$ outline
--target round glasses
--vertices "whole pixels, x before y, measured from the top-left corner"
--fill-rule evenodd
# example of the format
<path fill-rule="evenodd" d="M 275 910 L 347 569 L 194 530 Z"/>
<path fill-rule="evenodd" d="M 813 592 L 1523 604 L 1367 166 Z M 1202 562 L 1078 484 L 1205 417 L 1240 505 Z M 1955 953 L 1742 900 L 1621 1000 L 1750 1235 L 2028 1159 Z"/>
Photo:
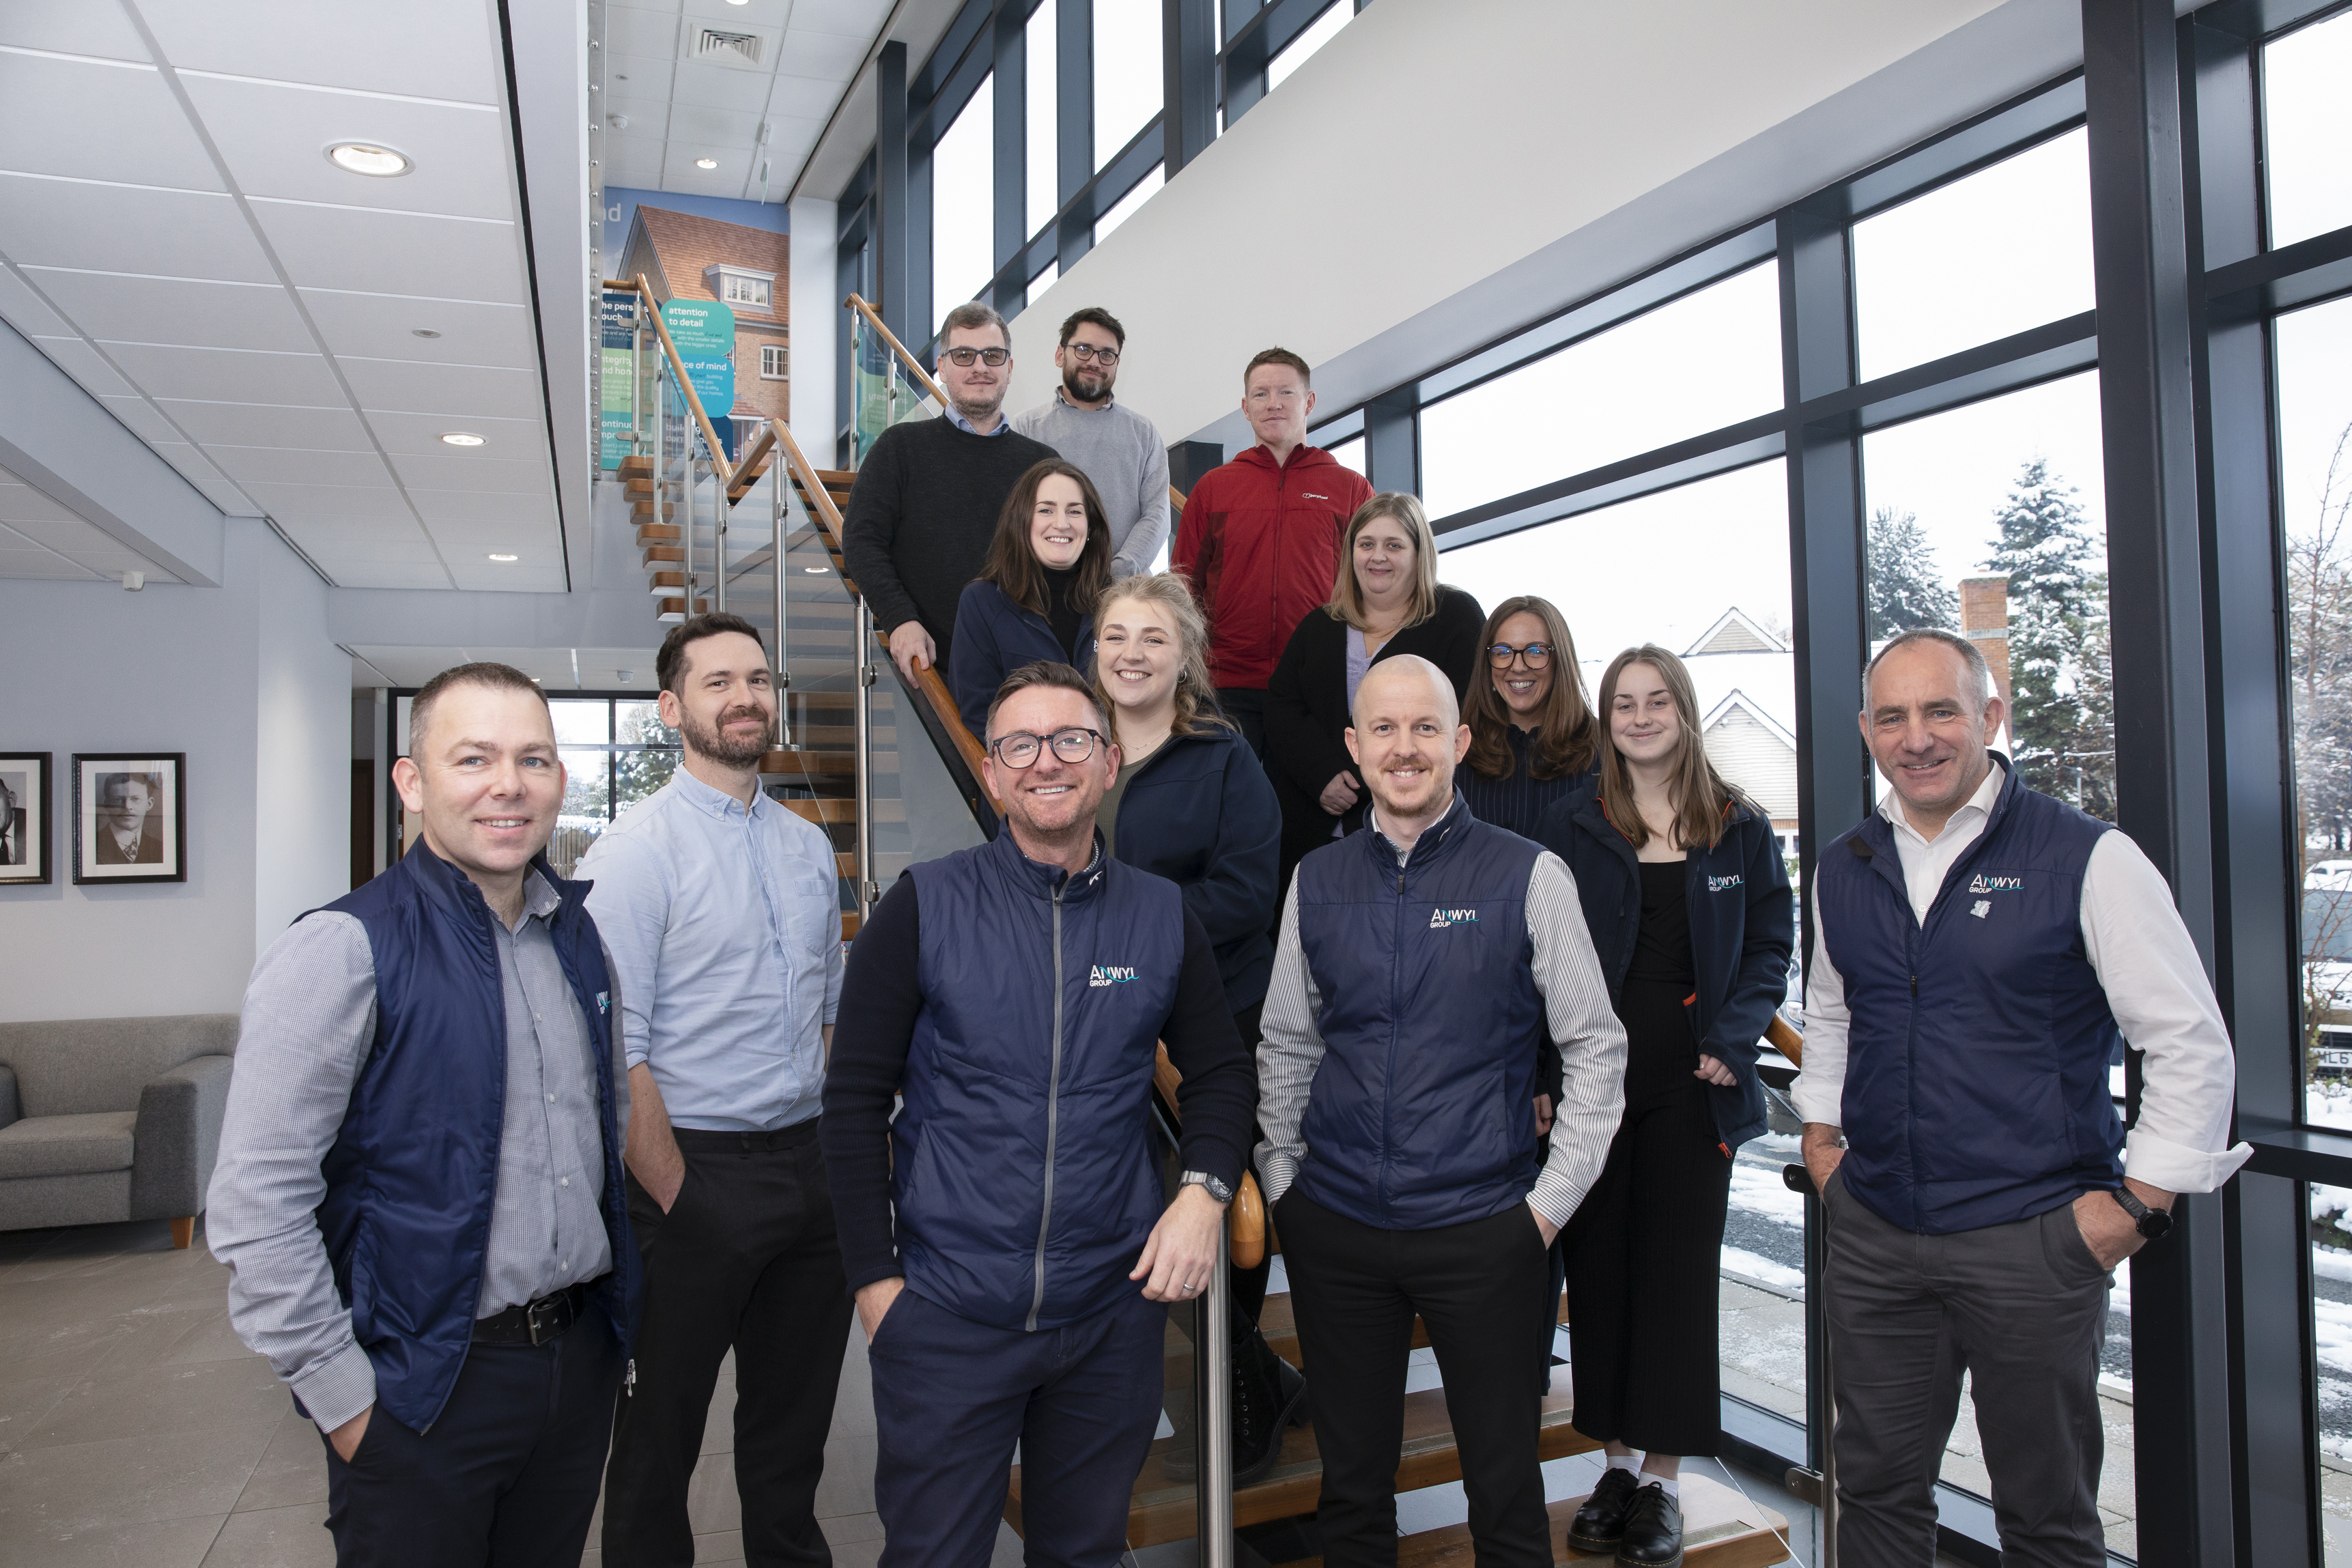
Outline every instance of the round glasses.
<path fill-rule="evenodd" d="M 1115 348 L 1106 347 L 1098 348 L 1093 345 L 1075 342 L 1064 345 L 1066 350 L 1081 361 L 1095 361 L 1106 367 L 1115 366 L 1120 359 L 1120 350 Z"/>
<path fill-rule="evenodd" d="M 1508 643 L 1499 643 L 1490 646 L 1487 651 L 1491 667 L 1499 669 L 1508 667 L 1516 658 L 1523 660 L 1529 670 L 1548 667 L 1551 657 L 1551 648 L 1542 642 L 1533 642 L 1517 649 Z"/>
<path fill-rule="evenodd" d="M 961 368 L 970 368 L 976 361 L 991 367 L 1002 367 L 1010 359 L 1009 350 L 1003 348 L 975 349 L 967 347 L 943 350 L 942 357 Z"/>
<path fill-rule="evenodd" d="M 1050 744 L 1057 759 L 1067 764 L 1081 764 L 1092 755 L 1096 743 L 1104 739 L 1095 729 L 1076 727 L 1059 730 L 1047 738 L 1025 732 L 1017 732 L 995 739 L 988 747 L 1001 764 L 1013 769 L 1025 769 L 1035 762 L 1045 746 Z"/>

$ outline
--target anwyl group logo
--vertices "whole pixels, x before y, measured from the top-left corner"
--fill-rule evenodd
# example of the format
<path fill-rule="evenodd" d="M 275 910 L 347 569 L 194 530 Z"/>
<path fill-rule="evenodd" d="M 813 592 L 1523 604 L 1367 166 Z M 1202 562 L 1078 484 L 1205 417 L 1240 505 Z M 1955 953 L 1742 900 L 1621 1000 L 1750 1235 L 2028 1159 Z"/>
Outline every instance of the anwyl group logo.
<path fill-rule="evenodd" d="M 1979 873 L 1974 877 L 1968 889 L 1970 894 L 1982 894 L 2022 891 L 2022 877 L 2015 875 L 1987 875 Z"/>
<path fill-rule="evenodd" d="M 1090 970 L 1089 988 L 1103 988 L 1132 981 L 1137 976 L 1137 970 L 1131 967 L 1093 966 Z"/>
<path fill-rule="evenodd" d="M 1710 875 L 1707 880 L 1709 893 L 1718 893 L 1738 888 L 1744 885 L 1744 877 L 1740 874 L 1732 874 L 1726 876 Z"/>
<path fill-rule="evenodd" d="M 1433 908 L 1429 929 L 1447 928 L 1457 925 L 1476 923 L 1478 916 L 1475 908 Z"/>

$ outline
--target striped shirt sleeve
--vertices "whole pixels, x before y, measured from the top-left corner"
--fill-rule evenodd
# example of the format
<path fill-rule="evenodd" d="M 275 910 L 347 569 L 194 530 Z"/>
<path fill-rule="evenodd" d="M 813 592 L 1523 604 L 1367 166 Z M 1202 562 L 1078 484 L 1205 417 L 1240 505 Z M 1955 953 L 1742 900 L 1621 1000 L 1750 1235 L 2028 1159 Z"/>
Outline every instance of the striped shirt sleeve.
<path fill-rule="evenodd" d="M 1539 854 L 1530 875 L 1527 904 L 1535 986 L 1545 1003 L 1547 1025 L 1563 1060 L 1561 1092 L 1550 1136 L 1549 1156 L 1527 1201 L 1554 1226 L 1565 1227 L 1597 1178 L 1622 1119 L 1627 1041 L 1599 967 L 1571 873 L 1557 854 Z"/>

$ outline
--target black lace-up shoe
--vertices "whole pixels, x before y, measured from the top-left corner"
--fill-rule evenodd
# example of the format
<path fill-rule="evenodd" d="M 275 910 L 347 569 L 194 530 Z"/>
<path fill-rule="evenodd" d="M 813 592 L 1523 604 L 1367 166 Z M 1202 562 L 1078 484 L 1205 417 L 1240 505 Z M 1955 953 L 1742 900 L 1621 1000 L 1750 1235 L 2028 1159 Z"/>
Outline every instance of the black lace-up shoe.
<path fill-rule="evenodd" d="M 1606 1469 L 1595 1489 L 1575 1515 L 1569 1531 L 1569 1542 L 1580 1552 L 1593 1553 L 1614 1552 L 1623 1534 L 1626 1511 L 1638 1483 L 1634 1471 L 1613 1466 Z"/>
<path fill-rule="evenodd" d="M 1680 1568 L 1684 1559 L 1682 1518 L 1677 1499 L 1667 1494 L 1662 1487 L 1654 1483 L 1639 1486 L 1626 1510 L 1616 1555 L 1617 1568 Z"/>
<path fill-rule="evenodd" d="M 1260 1479 L 1277 1463 L 1285 1428 L 1307 1422 L 1307 1382 L 1303 1375 L 1275 1353 L 1259 1330 L 1237 1316 L 1234 1346 L 1232 1396 L 1234 1484 L 1237 1489 Z M 1191 1422 L 1171 1413 L 1179 1428 L 1162 1462 L 1162 1472 L 1171 1480 L 1188 1481 L 1198 1478 L 1198 1459 Z M 1182 1416 L 1190 1416 L 1189 1401 L 1182 1404 Z"/>

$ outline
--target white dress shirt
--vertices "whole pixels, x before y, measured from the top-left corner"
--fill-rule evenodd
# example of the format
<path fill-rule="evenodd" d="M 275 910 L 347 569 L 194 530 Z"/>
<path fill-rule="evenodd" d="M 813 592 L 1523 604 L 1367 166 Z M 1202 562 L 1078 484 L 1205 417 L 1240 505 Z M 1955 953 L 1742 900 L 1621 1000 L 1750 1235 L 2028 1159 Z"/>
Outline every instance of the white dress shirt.
<path fill-rule="evenodd" d="M 2252 1156 L 2250 1145 L 2226 1144 L 2234 1092 L 2234 1054 L 2206 975 L 2164 880 L 2134 841 L 2118 830 L 2099 836 L 2084 869 L 2080 919 L 2086 954 L 2126 1043 L 2146 1056 L 2140 1113 L 2126 1142 L 2126 1166 L 2131 1177 L 2168 1192 L 2212 1192 Z M 1841 1127 L 1850 1018 L 1843 984 L 1822 932 L 1817 879 L 1808 896 L 1815 939 L 1807 984 L 1803 1062 L 1790 1097 L 1802 1121 Z M 1953 863 L 1981 835 L 2006 774 L 1997 763 L 1982 784 L 1932 840 L 1917 831 L 1890 790 L 1878 810 L 1890 824 L 1915 915 L 1922 924 Z"/>

